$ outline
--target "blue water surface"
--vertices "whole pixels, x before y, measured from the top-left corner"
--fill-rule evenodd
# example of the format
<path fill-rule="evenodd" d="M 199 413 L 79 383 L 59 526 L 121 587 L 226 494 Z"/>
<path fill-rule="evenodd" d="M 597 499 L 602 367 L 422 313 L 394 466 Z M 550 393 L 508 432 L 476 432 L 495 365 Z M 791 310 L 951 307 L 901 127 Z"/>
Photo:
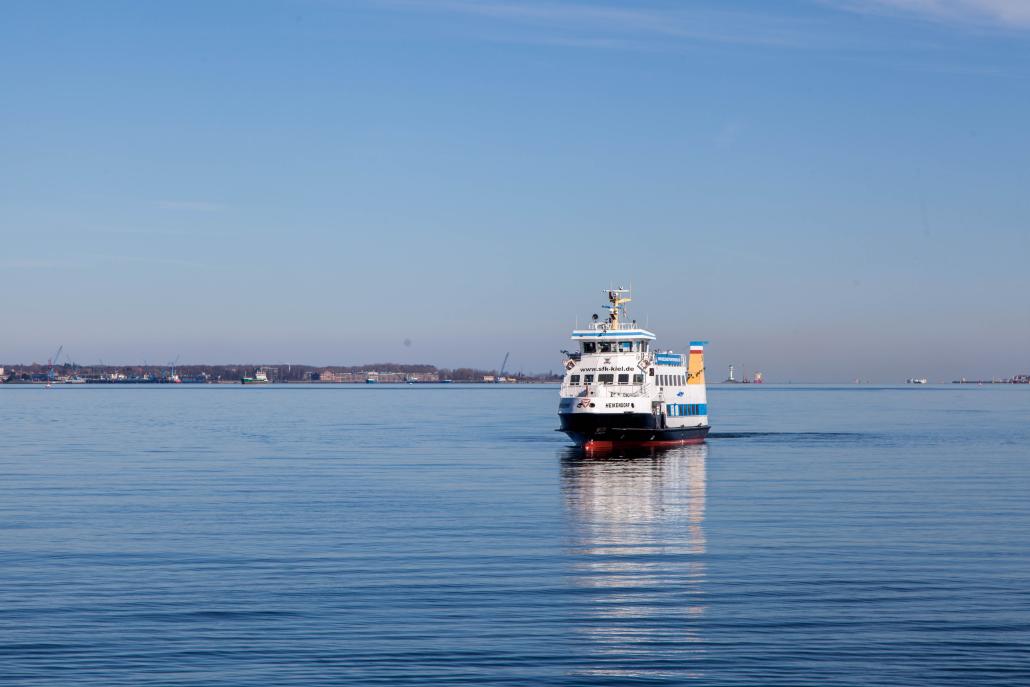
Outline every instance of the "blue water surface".
<path fill-rule="evenodd" d="M 709 391 L 713 436 L 705 446 L 598 456 L 580 454 L 556 431 L 557 388 L 524 386 L 241 386 L 0 387 L 0 683 L 16 685 L 927 685 L 1030 685 L 1030 387 L 714 387 Z"/>

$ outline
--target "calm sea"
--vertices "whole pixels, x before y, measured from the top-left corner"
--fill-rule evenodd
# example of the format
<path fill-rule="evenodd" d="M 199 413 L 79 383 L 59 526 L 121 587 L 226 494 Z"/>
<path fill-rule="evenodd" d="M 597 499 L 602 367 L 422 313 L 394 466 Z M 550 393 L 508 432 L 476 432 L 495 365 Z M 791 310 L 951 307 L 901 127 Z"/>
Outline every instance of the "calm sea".
<path fill-rule="evenodd" d="M 0 388 L 0 683 L 17 685 L 627 685 L 1030 685 L 1030 387 L 715 387 L 709 392 L 714 434 L 707 445 L 597 459 L 575 452 L 555 429 L 555 387 L 232 386 L 7 388 Z"/>

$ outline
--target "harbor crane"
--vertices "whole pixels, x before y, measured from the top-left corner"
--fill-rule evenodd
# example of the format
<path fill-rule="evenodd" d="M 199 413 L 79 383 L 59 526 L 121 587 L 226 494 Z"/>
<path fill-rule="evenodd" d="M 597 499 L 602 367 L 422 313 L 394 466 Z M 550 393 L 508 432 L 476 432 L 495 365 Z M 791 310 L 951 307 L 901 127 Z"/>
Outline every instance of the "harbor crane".
<path fill-rule="evenodd" d="M 500 383 L 502 380 L 504 375 L 504 371 L 510 355 L 510 352 L 507 352 L 502 363 L 502 365 L 495 380 L 495 383 Z"/>
<path fill-rule="evenodd" d="M 169 363 L 169 368 L 168 378 L 167 378 L 170 383 L 179 383 L 180 381 L 175 372 L 175 368 L 181 356 L 182 355 L 177 355 L 176 359 Z"/>
<path fill-rule="evenodd" d="M 62 343 L 52 358 L 48 360 L 48 370 L 47 374 L 48 382 L 53 382 L 56 377 L 56 367 L 61 354 L 63 351 L 63 345 Z"/>

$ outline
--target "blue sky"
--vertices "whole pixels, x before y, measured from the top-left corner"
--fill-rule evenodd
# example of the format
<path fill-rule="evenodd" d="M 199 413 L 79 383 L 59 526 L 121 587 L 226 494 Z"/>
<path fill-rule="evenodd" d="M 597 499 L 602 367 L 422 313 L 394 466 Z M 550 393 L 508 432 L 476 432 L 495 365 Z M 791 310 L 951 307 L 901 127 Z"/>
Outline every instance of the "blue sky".
<path fill-rule="evenodd" d="M 0 45 L 0 361 L 42 361 L 61 343 L 79 363 L 152 360 L 353 364 L 383 360 L 496 367 L 507 350 L 515 370 L 556 369 L 571 326 L 597 310 L 608 284 L 634 285 L 634 313 L 674 349 L 697 337 L 709 340 L 709 368 L 761 369 L 772 381 L 895 381 L 915 374 L 937 380 L 1030 371 L 1030 5 L 1012 0 L 816 0 L 792 2 L 580 2 L 520 0 L 299 0 L 292 2 L 15 2 L 5 4 Z"/>

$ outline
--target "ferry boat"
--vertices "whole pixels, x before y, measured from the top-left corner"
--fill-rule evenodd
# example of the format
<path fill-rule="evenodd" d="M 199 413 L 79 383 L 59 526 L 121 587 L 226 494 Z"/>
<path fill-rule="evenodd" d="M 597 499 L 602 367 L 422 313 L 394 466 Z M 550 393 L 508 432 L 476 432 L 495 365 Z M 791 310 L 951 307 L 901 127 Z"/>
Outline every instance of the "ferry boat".
<path fill-rule="evenodd" d="M 691 341 L 688 356 L 654 347 L 656 335 L 627 319 L 625 304 L 631 301 L 626 289 L 607 290 L 609 316 L 602 321 L 596 313 L 587 328 L 573 330 L 571 339 L 577 343 L 578 351 L 564 351 L 566 372 L 561 386 L 559 408 L 560 430 L 579 446 L 589 449 L 631 445 L 671 445 L 703 443 L 709 431 L 703 352 L 705 341 Z"/>

